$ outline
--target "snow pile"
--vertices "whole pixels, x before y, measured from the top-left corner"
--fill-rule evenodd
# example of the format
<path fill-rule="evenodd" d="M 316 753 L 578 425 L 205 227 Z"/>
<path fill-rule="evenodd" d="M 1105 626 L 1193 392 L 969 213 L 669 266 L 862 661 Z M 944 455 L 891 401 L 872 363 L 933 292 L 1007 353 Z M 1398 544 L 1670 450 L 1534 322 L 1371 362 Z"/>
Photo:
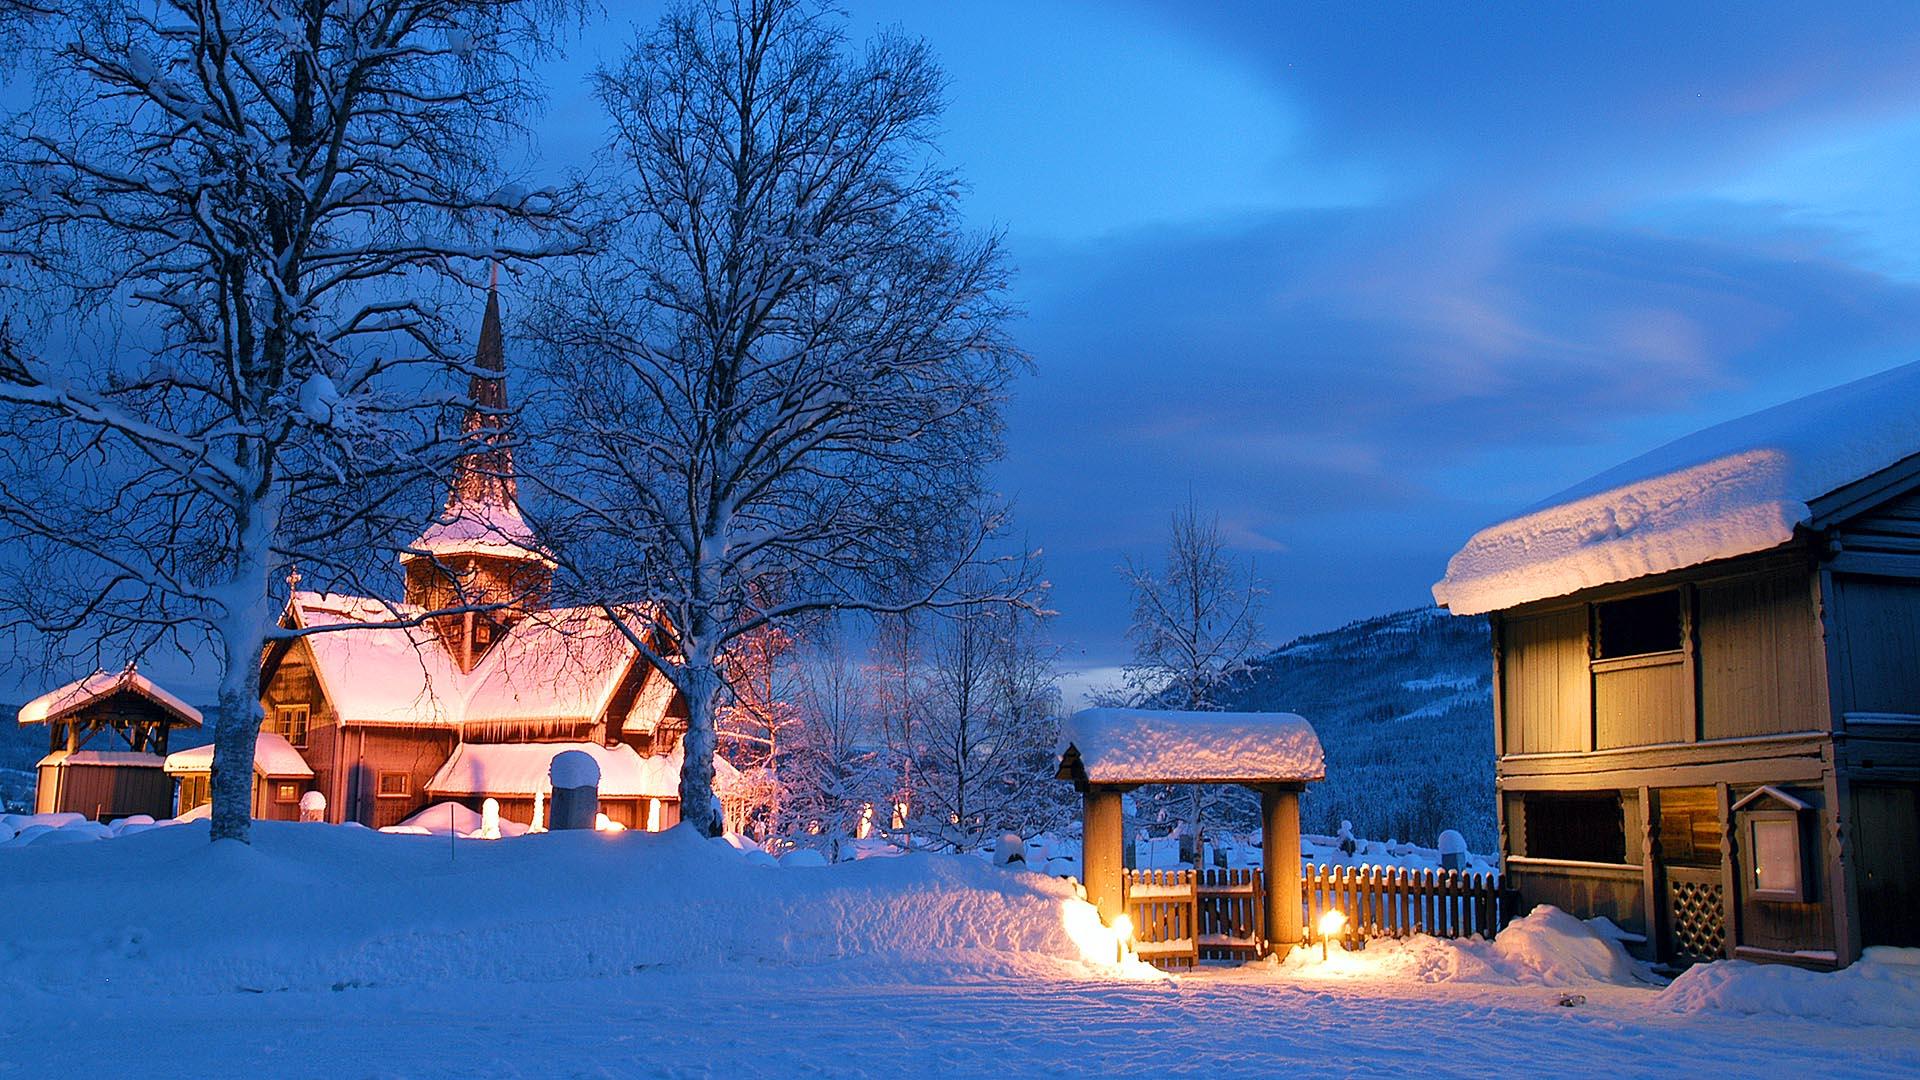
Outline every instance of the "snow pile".
<path fill-rule="evenodd" d="M 1436 600 L 1458 614 L 1475 614 L 1771 548 L 1792 539 L 1796 527 L 1811 520 L 1810 502 L 1920 452 L 1920 364 L 1911 364 L 1697 432 L 1598 475 L 1509 520 L 1480 531 L 1449 561 L 1445 577 L 1432 588 Z"/>
<path fill-rule="evenodd" d="M 1707 1012 L 1770 1016 L 1895 1027 L 1920 1028 L 1920 949 L 1869 947 L 1857 963 L 1835 972 L 1817 972 L 1780 964 L 1758 964 L 1736 960 L 1697 965 L 1683 973 L 1660 994 L 1662 1003 L 1685 1015 Z"/>
<path fill-rule="evenodd" d="M 171 821 L 156 822 L 150 815 L 136 814 L 107 823 L 92 821 L 77 813 L 62 812 L 38 814 L 0 814 L 0 849 L 65 845 L 134 835 L 156 827 L 175 824 Z"/>
<path fill-rule="evenodd" d="M 1190 712 L 1108 708 L 1081 709 L 1062 723 L 1058 752 L 1076 757 L 1090 782 L 1125 782 L 1143 780 L 1178 782 L 1254 780 L 1318 780 L 1325 775 L 1324 753 L 1316 733 L 1305 719 L 1290 713 Z"/>
<path fill-rule="evenodd" d="M 1307 978 L 1375 978 L 1426 983 L 1470 983 L 1569 987 L 1595 985 L 1649 985 L 1656 981 L 1611 935 L 1553 906 L 1539 905 L 1528 915 L 1512 922 L 1490 942 L 1483 939 L 1441 939 L 1423 935 L 1402 939 L 1374 939 L 1363 949 L 1344 951 L 1336 945 L 1323 960 L 1318 946 L 1303 946 L 1293 951 L 1280 966 L 1286 974 Z"/>
<path fill-rule="evenodd" d="M 996 868 L 974 857 L 918 854 L 800 870 L 775 868 L 681 828 L 666 833 L 573 831 L 530 835 L 510 843 L 463 843 L 325 825 L 256 821 L 253 846 L 208 843 L 204 824 L 155 829 L 119 842 L 0 852 L 0 911 L 61 911 L 61 920 L 13 919 L 0 926 L 0 1001 L 26 991 L 133 997 L 194 985 L 210 992 L 414 985 L 456 977 L 507 982 L 628 975 L 644 969 L 791 966 L 841 962 L 892 971 L 913 965 L 976 977 L 1019 971 L 1083 975 L 1117 959 L 1117 944 L 1068 882 Z M 260 912 L 298 912 L 298 918 L 260 918 Z"/>

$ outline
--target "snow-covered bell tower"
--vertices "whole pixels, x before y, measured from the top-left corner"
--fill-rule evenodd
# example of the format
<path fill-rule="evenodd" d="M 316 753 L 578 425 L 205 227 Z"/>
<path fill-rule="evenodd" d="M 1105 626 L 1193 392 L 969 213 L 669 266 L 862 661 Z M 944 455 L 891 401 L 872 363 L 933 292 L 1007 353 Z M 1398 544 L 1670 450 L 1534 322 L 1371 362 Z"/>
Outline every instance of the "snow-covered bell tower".
<path fill-rule="evenodd" d="M 508 418 L 503 338 L 497 289 L 490 287 L 478 345 L 463 432 L 476 446 L 457 460 L 444 510 L 403 556 L 406 603 L 427 609 L 506 604 L 511 606 L 491 611 L 469 611 L 437 618 L 434 626 L 463 671 L 471 670 L 516 619 L 543 605 L 553 567 L 518 508 Z"/>

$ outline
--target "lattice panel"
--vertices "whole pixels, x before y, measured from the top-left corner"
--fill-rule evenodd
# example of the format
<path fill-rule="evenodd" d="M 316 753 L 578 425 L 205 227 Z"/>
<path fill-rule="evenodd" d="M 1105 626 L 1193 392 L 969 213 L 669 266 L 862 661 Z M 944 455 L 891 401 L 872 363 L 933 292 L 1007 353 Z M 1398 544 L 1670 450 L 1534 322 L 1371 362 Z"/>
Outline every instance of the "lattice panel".
<path fill-rule="evenodd" d="M 1720 959 L 1723 954 L 1724 930 L 1723 889 L 1721 884 L 1678 881 L 1670 881 L 1669 886 L 1669 907 L 1670 931 L 1675 961 L 1692 962 Z"/>

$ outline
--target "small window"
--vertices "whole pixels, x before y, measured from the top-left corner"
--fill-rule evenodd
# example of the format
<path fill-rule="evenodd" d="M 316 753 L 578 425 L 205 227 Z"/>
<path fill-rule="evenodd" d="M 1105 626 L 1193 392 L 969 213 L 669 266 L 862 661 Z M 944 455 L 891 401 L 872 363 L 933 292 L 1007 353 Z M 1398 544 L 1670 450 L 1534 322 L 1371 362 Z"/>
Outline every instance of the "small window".
<path fill-rule="evenodd" d="M 1764 811 L 1748 814 L 1747 829 L 1751 894 L 1755 899 L 1804 903 L 1806 897 L 1798 815 L 1790 811 Z"/>
<path fill-rule="evenodd" d="M 1524 802 L 1526 856 L 1530 857 L 1621 865 L 1625 859 L 1625 829 L 1620 797 L 1614 792 L 1587 794 L 1526 794 Z"/>
<path fill-rule="evenodd" d="M 278 705 L 272 723 L 272 730 L 286 739 L 294 747 L 305 748 L 307 744 L 310 724 L 310 706 L 305 704 Z"/>
<path fill-rule="evenodd" d="M 298 784 L 293 782 L 280 782 L 275 785 L 275 801 L 282 803 L 292 803 L 298 801 L 300 795 Z"/>
<path fill-rule="evenodd" d="M 1674 651 L 1682 648 L 1681 608 L 1678 591 L 1669 591 L 1594 604 L 1594 658 L 1607 659 Z"/>
<path fill-rule="evenodd" d="M 404 772 L 380 772 L 378 776 L 377 790 L 380 797 L 404 797 L 410 794 L 410 776 Z"/>

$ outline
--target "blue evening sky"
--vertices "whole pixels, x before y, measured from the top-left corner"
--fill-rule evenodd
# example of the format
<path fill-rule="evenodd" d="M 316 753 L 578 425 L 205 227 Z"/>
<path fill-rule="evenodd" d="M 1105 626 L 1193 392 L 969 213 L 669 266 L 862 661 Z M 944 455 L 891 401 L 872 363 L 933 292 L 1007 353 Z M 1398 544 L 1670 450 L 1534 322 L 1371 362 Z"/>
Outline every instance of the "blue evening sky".
<path fill-rule="evenodd" d="M 891 23 L 929 39 L 951 78 L 944 152 L 972 182 L 966 210 L 977 227 L 1005 230 L 1025 316 L 1016 333 L 1037 364 L 1010 407 L 1009 456 L 997 471 L 1026 535 L 1045 552 L 1067 665 L 1099 680 L 1124 658 L 1128 599 L 1115 571 L 1124 554 L 1152 555 L 1171 507 L 1194 491 L 1271 586 L 1266 625 L 1271 640 L 1425 602 L 1451 551 L 1477 527 L 1672 436 L 1920 356 L 1920 4 L 1724 4 L 1327 4 L 845 0 L 856 39 Z M 532 173 L 585 163 L 603 130 L 583 75 L 658 15 L 658 3 L 614 3 L 546 71 L 553 97 L 524 164 Z"/>

